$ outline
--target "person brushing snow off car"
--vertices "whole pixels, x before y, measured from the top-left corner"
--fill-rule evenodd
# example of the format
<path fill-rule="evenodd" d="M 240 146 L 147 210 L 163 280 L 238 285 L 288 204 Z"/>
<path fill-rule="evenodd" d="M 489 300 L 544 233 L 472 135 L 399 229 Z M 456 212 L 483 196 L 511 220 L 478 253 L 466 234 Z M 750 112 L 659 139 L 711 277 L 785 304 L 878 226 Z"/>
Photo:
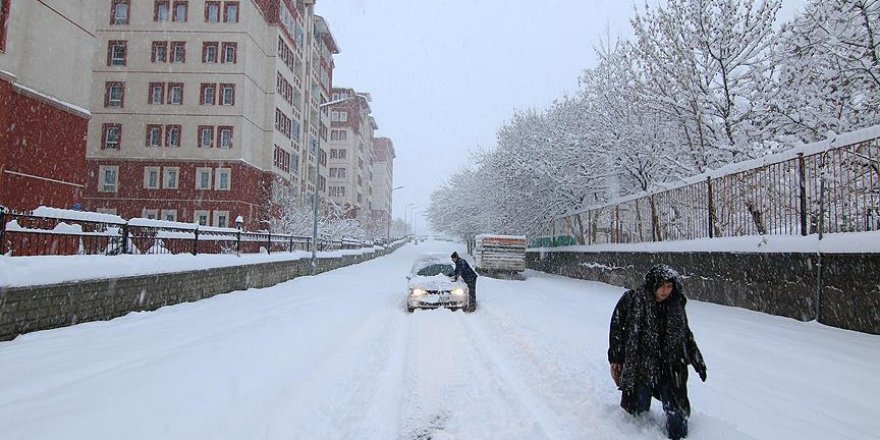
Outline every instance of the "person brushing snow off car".
<path fill-rule="evenodd" d="M 451 254 L 452 261 L 455 265 L 455 269 L 451 278 L 456 282 L 460 276 L 468 286 L 469 296 L 468 308 L 464 312 L 474 312 L 476 308 L 476 281 L 478 276 L 474 270 L 470 266 L 467 261 L 459 257 L 456 251 Z"/>
<path fill-rule="evenodd" d="M 683 294 L 679 274 L 669 266 L 658 265 L 651 268 L 645 276 L 644 284 L 639 288 L 625 292 L 615 307 L 610 324 L 608 357 L 612 378 L 622 392 L 621 407 L 633 416 L 649 411 L 652 397 L 660 400 L 667 417 L 666 424 L 669 439 L 680 439 L 687 436 L 690 407 L 687 394 L 688 364 L 692 365 L 702 381 L 706 381 L 706 365 L 689 327 L 685 307 L 687 299 Z"/>

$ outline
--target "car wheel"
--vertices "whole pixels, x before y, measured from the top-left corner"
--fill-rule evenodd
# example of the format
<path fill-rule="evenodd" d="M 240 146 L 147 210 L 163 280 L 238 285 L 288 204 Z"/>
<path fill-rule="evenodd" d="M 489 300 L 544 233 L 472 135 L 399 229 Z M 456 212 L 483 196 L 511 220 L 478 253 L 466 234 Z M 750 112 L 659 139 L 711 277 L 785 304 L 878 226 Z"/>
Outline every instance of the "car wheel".
<path fill-rule="evenodd" d="M 408 313 L 412 313 L 414 312 L 414 308 L 409 306 L 407 306 L 407 311 Z"/>

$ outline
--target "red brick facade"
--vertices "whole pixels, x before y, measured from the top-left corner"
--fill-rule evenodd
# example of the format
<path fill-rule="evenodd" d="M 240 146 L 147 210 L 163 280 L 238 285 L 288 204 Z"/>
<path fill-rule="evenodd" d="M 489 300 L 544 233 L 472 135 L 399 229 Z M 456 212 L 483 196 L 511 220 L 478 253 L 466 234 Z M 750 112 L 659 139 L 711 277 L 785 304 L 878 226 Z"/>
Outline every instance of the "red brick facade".
<path fill-rule="evenodd" d="M 71 208 L 81 202 L 83 188 L 86 178 L 85 168 L 87 117 L 36 95 L 31 95 L 15 87 L 6 79 L 0 78 L 0 161 L 0 204 L 18 210 L 29 210 L 42 205 L 63 208 Z"/>
<path fill-rule="evenodd" d="M 151 160 L 111 160 L 89 159 L 88 164 L 88 176 L 86 187 L 85 209 L 89 211 L 112 210 L 123 218 L 145 217 L 145 210 L 156 210 L 157 218 L 165 219 L 163 213 L 175 211 L 176 221 L 190 223 L 195 221 L 196 211 L 207 211 L 209 225 L 217 226 L 215 215 L 218 211 L 228 213 L 228 222 L 225 226 L 234 226 L 236 216 L 243 216 L 245 229 L 256 230 L 264 228 L 259 220 L 266 217 L 270 207 L 272 173 L 262 171 L 241 161 L 173 161 Z M 101 191 L 101 166 L 118 166 L 118 183 L 115 192 Z M 211 168 L 210 189 L 196 189 L 197 168 Z M 230 173 L 230 190 L 217 190 L 217 169 L 228 169 Z M 145 170 L 149 167 L 159 167 L 159 180 L 155 189 L 147 188 Z M 177 188 L 166 188 L 165 173 L 168 167 L 177 169 Z"/>

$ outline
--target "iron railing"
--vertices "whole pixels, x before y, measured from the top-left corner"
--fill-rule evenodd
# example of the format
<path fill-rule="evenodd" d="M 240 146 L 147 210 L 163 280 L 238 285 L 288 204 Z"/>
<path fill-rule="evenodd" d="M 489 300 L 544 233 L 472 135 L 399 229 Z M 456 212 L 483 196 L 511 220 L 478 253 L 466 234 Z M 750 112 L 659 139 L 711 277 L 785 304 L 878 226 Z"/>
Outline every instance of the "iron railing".
<path fill-rule="evenodd" d="M 561 216 L 550 225 L 551 236 L 569 236 L 579 244 L 629 243 L 754 235 L 802 235 L 880 230 L 880 125 L 817 143 L 802 146 L 786 152 L 731 166 L 691 178 L 674 187 L 630 196 Z"/>
<path fill-rule="evenodd" d="M 50 217 L 12 211 L 0 206 L 0 255 L 17 256 L 62 255 L 174 254 L 189 253 L 194 254 L 242 254 L 305 251 L 311 251 L 311 237 L 298 235 L 244 231 L 232 228 L 223 228 L 141 219 L 133 219 L 129 221 L 99 221 L 76 218 Z M 366 246 L 373 246 L 375 242 L 346 238 L 334 239 L 318 238 L 317 251 L 360 248 Z"/>

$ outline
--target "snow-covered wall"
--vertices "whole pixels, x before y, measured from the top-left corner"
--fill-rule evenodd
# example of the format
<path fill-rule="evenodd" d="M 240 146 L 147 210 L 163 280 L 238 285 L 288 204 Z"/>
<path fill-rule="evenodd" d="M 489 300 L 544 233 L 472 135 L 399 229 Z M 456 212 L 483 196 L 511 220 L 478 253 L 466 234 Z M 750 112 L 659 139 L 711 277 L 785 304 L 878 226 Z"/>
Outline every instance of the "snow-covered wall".
<path fill-rule="evenodd" d="M 302 259 L 180 272 L 73 282 L 41 286 L 11 287 L 0 287 L 0 341 L 12 339 L 19 334 L 73 325 L 77 323 L 112 319 L 137 311 L 151 311 L 167 305 L 196 301 L 220 294 L 270 286 L 310 273 L 310 259 Z M 398 243 L 387 248 L 361 254 L 343 255 L 331 258 L 319 258 L 319 272 L 324 272 L 358 263 L 388 254 L 400 247 L 404 243 Z"/>
<path fill-rule="evenodd" d="M 533 250 L 527 253 L 527 264 L 529 268 L 574 278 L 593 280 L 630 288 L 642 285 L 644 275 L 653 264 L 669 264 L 683 275 L 685 294 L 691 299 L 744 308 L 805 321 L 816 320 L 826 325 L 880 335 L 880 286 L 876 274 L 880 273 L 880 253 L 815 253 L 809 252 L 765 253 L 715 252 L 619 252 L 605 251 L 593 252 L 539 251 Z"/>

